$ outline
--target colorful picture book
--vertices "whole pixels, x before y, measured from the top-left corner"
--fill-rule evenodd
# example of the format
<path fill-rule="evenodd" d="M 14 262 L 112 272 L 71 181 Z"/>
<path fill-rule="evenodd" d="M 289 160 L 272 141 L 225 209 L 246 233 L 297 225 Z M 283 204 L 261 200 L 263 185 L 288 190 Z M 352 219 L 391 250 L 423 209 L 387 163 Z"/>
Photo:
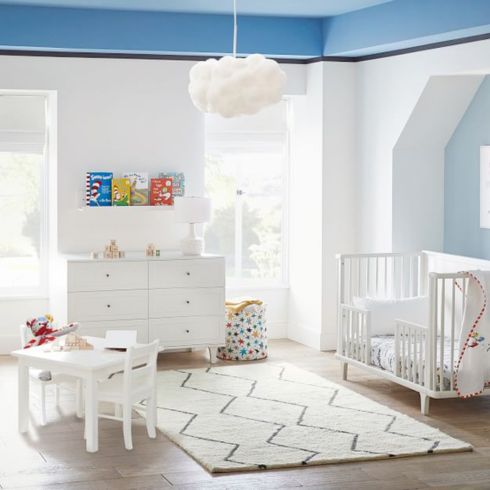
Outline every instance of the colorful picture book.
<path fill-rule="evenodd" d="M 172 178 L 173 182 L 173 197 L 183 197 L 185 193 L 185 178 L 184 173 L 180 172 L 168 172 L 166 173 L 160 173 L 159 176 L 161 178 L 168 178 L 166 177 Z"/>
<path fill-rule="evenodd" d="M 123 177 L 130 179 L 131 189 L 130 202 L 131 206 L 144 206 L 148 205 L 149 191 L 149 180 L 147 172 L 131 172 L 123 174 Z"/>
<path fill-rule="evenodd" d="M 112 206 L 129 206 L 131 202 L 131 183 L 129 178 L 116 178 L 112 180 Z"/>
<path fill-rule="evenodd" d="M 112 206 L 112 184 L 113 172 L 86 172 L 86 206 Z"/>
<path fill-rule="evenodd" d="M 169 206 L 173 205 L 173 179 L 170 177 L 163 178 L 151 178 L 150 197 L 150 205 L 155 206 Z"/>

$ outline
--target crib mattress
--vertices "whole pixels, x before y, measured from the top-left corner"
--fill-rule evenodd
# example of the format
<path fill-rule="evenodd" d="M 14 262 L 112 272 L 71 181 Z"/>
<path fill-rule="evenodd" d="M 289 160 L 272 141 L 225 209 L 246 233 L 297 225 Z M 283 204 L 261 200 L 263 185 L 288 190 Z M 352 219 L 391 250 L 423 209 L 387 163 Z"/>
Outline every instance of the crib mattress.
<path fill-rule="evenodd" d="M 391 372 L 395 372 L 395 337 L 392 335 L 380 335 L 371 337 L 371 364 L 377 367 Z M 444 343 L 444 367 L 443 371 L 444 381 L 444 386 L 447 387 L 450 385 L 451 371 L 451 339 L 445 336 Z M 456 346 L 453 358 L 455 364 L 458 357 L 458 342 L 455 342 Z M 440 372 L 439 350 L 438 348 L 437 367 L 437 372 Z M 438 345 L 440 345 L 440 339 L 438 339 Z"/>

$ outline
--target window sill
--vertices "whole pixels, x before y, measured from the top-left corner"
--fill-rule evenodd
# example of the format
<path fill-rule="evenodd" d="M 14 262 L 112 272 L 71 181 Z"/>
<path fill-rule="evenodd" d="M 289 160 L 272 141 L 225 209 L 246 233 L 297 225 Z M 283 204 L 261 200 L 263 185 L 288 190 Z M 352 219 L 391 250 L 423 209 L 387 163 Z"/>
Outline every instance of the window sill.
<path fill-rule="evenodd" d="M 49 299 L 50 298 L 46 295 L 40 294 L 13 294 L 9 295 L 3 294 L 0 291 L 0 302 L 14 301 L 37 300 L 44 300 L 48 301 Z"/>
<path fill-rule="evenodd" d="M 255 283 L 237 282 L 233 282 L 227 281 L 226 285 L 226 289 L 229 290 L 245 291 L 250 290 L 284 290 L 289 289 L 289 285 L 284 283 L 276 282 L 278 283 Z"/>

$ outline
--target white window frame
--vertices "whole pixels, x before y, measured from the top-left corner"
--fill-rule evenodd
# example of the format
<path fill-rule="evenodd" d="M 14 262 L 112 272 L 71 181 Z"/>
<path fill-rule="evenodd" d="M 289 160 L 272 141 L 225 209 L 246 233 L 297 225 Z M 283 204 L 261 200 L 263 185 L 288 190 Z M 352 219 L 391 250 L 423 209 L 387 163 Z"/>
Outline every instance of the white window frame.
<path fill-rule="evenodd" d="M 51 124 L 54 114 L 54 96 L 52 92 L 43 91 L 11 90 L 0 90 L 0 95 L 21 96 L 40 96 L 44 98 L 46 110 L 45 111 L 46 122 L 44 136 L 44 151 L 41 170 L 40 209 L 41 216 L 39 262 L 40 260 L 40 281 L 38 287 L 29 288 L 25 287 L 11 288 L 0 288 L 0 299 L 31 298 L 37 298 L 44 299 L 49 297 L 49 281 L 48 277 L 50 268 L 50 248 L 49 240 L 50 218 L 50 171 L 53 140 L 50 138 Z M 33 150 L 33 143 L 12 142 L 8 143 L 0 144 L 0 150 L 5 151 L 21 151 L 28 152 Z"/>
<path fill-rule="evenodd" d="M 288 129 L 283 132 L 247 132 L 247 137 L 253 140 L 255 135 L 255 142 L 262 140 L 264 135 L 281 137 L 284 138 L 285 156 L 283 165 L 282 206 L 281 239 L 281 267 L 282 277 L 276 280 L 272 279 L 242 278 L 231 276 L 226 276 L 226 284 L 227 288 L 235 290 L 279 289 L 289 287 L 289 257 L 288 253 L 289 229 L 289 181 L 291 156 L 290 145 L 290 126 L 289 122 L 290 112 L 290 105 L 287 99 L 285 101 L 287 105 Z M 242 242 L 237 240 L 241 235 L 242 230 L 235 226 L 235 266 L 238 254 L 240 258 L 242 250 L 237 244 Z M 237 150 L 248 150 L 250 145 L 235 144 L 230 145 L 230 149 Z M 232 131 L 224 133 L 218 133 L 229 138 L 239 134 L 243 136 L 245 132 L 235 132 Z M 240 210 L 237 204 L 235 210 L 235 225 L 237 224 L 237 216 Z M 237 195 L 236 205 L 239 199 Z M 205 152 L 208 153 L 207 147 Z"/>

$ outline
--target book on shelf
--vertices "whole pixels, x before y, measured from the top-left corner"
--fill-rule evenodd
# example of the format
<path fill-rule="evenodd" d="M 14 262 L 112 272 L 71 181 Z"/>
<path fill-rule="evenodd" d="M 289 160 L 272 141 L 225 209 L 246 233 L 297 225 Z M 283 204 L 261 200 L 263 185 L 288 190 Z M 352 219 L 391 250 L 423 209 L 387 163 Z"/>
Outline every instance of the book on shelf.
<path fill-rule="evenodd" d="M 130 179 L 126 178 L 115 178 L 112 182 L 112 206 L 129 206 L 131 201 L 131 184 Z"/>
<path fill-rule="evenodd" d="M 131 186 L 130 201 L 131 206 L 147 206 L 149 203 L 149 180 L 147 172 L 130 172 L 122 174 L 124 178 L 129 178 Z"/>
<path fill-rule="evenodd" d="M 183 197 L 185 193 L 185 177 L 184 173 L 180 172 L 159 172 L 159 178 L 172 178 L 173 197 Z"/>
<path fill-rule="evenodd" d="M 86 205 L 91 207 L 100 206 L 112 206 L 112 184 L 113 172 L 86 172 Z"/>
<path fill-rule="evenodd" d="M 165 178 L 152 178 L 150 188 L 150 202 L 151 206 L 173 206 L 173 191 L 172 186 L 173 182 L 171 177 L 167 177 Z"/>

